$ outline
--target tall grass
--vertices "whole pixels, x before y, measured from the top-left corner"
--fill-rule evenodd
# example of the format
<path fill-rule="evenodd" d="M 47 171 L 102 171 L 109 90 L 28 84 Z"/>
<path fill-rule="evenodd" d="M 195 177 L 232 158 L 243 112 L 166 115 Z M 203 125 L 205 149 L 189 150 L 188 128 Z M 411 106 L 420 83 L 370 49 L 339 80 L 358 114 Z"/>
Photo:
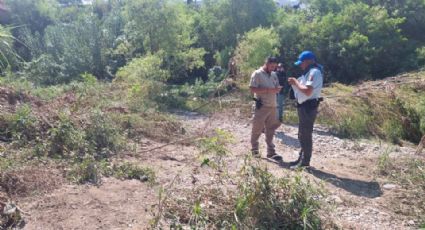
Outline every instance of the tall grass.
<path fill-rule="evenodd" d="M 321 104 L 318 122 L 329 126 L 334 133 L 342 137 L 351 138 L 359 138 L 373 136 L 384 139 L 399 144 L 401 141 L 406 140 L 417 144 L 425 133 L 425 95 L 423 92 L 425 85 L 418 82 L 396 85 L 390 90 L 383 88 L 361 85 L 357 87 L 344 86 L 339 84 L 333 84 L 330 88 L 325 88 L 324 92 L 325 102 Z M 419 79 L 425 79 L 425 71 L 418 74 Z M 410 82 L 411 78 L 401 79 Z M 361 87 L 370 87 L 365 89 Z"/>

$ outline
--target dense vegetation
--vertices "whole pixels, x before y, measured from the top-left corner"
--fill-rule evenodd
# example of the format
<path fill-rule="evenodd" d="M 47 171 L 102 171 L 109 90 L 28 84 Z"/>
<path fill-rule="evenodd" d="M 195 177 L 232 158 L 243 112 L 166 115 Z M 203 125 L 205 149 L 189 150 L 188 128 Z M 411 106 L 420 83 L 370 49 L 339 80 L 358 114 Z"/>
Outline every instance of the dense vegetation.
<path fill-rule="evenodd" d="M 300 7 L 286 6 L 280 7 L 272 0 L 205 0 L 201 2 L 169 0 L 164 1 L 144 0 L 98 0 L 86 5 L 81 0 L 26 0 L 18 1 L 8 0 L 4 2 L 9 9 L 8 17 L 3 20 L 0 32 L 1 46 L 0 65 L 3 75 L 15 72 L 14 77 L 24 78 L 38 85 L 62 84 L 81 79 L 80 74 L 89 73 L 100 79 L 113 79 L 121 67 L 137 62 L 145 62 L 139 71 L 145 71 L 149 79 L 167 83 L 194 83 L 196 79 L 208 80 L 208 69 L 216 65 L 226 69 L 230 58 L 234 56 L 241 74 L 244 78 L 252 68 L 256 68 L 268 54 L 278 55 L 288 68 L 292 69 L 292 63 L 301 50 L 308 49 L 315 51 L 326 68 L 327 81 L 350 83 L 365 79 L 376 79 L 419 68 L 425 63 L 425 39 L 422 33 L 425 23 L 425 1 L 381 1 L 313 0 L 303 1 Z"/>
<path fill-rule="evenodd" d="M 425 72 L 418 71 L 425 65 L 425 0 L 390 1 L 378 0 L 304 0 L 302 4 L 279 6 L 272 0 L 205 0 L 199 1 L 167 0 L 94 0 L 89 4 L 81 0 L 2 0 L 7 9 L 0 18 L 0 139 L 1 143 L 0 188 L 9 194 L 25 196 L 32 190 L 43 192 L 42 186 L 33 188 L 16 179 L 24 172 L 46 173 L 43 168 L 59 170 L 66 178 L 74 182 L 99 184 L 101 177 L 115 177 L 121 179 L 136 179 L 156 185 L 155 169 L 127 160 L 144 140 L 172 143 L 184 140 L 201 151 L 202 167 L 208 166 L 217 171 L 221 183 L 233 183 L 234 190 L 210 188 L 182 192 L 183 200 L 167 200 L 167 194 L 159 198 L 165 209 L 159 211 L 154 224 L 160 227 L 162 218 L 172 221 L 171 225 L 177 229 L 187 225 L 197 228 L 248 228 L 252 226 L 267 229 L 291 228 L 298 229 L 315 229 L 329 225 L 323 218 L 321 198 L 327 194 L 299 176 L 276 178 L 265 168 L 254 164 L 248 157 L 234 181 L 230 181 L 223 158 L 231 153 L 226 147 L 232 137 L 222 130 L 200 139 L 187 140 L 188 130 L 167 111 L 175 108 L 194 111 L 212 110 L 227 103 L 247 111 L 249 97 L 246 83 L 251 72 L 260 66 L 267 56 L 276 55 L 284 63 L 289 75 L 298 75 L 300 70 L 291 65 L 302 50 L 313 50 L 325 68 L 326 81 L 333 83 L 323 91 L 326 98 L 318 121 L 342 137 L 354 138 L 374 136 L 403 145 L 405 140 L 417 143 L 425 133 L 425 102 L 423 81 Z M 423 197 L 423 161 L 408 161 L 396 166 L 385 154 L 379 163 L 380 173 L 413 191 L 412 196 Z M 409 71 L 413 71 L 397 83 L 378 82 L 347 86 L 342 84 L 355 84 L 367 80 L 381 79 Z M 199 204 L 200 196 L 222 205 L 205 209 Z M 294 109 L 287 106 L 285 121 L 293 122 L 297 119 Z M 417 213 L 403 212 L 423 221 L 423 198 Z M 236 88 L 238 92 L 231 91 L 230 100 L 213 103 L 215 99 Z M 5 225 L 0 218 L 0 227 L 15 226 L 15 222 Z M 230 62 L 236 63 L 236 69 L 230 70 Z M 418 183 L 418 191 L 409 188 Z M 232 74 L 232 80 L 226 79 L 228 72 Z"/>

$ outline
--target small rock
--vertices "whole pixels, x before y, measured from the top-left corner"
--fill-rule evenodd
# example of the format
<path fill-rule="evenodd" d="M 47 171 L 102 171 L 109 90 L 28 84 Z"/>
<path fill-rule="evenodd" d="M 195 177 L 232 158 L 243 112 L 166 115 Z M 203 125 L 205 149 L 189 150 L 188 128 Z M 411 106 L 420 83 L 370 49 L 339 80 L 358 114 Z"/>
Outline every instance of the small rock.
<path fill-rule="evenodd" d="M 7 215 L 11 215 L 17 212 L 17 208 L 15 204 L 11 203 L 7 203 L 4 208 L 3 210 L 3 214 Z"/>
<path fill-rule="evenodd" d="M 332 201 L 333 201 L 337 204 L 342 204 L 343 202 L 343 201 L 339 196 L 335 195 L 334 195 L 330 197 Z"/>
<path fill-rule="evenodd" d="M 413 226 L 415 225 L 415 221 L 411 220 L 409 222 L 408 220 L 408 225 Z"/>
<path fill-rule="evenodd" d="M 149 180 L 149 178 L 145 175 L 144 175 L 140 177 L 140 180 L 141 182 L 145 182 Z"/>
<path fill-rule="evenodd" d="M 394 184 L 387 184 L 383 185 L 383 188 L 387 190 L 389 190 L 396 189 L 398 186 Z"/>

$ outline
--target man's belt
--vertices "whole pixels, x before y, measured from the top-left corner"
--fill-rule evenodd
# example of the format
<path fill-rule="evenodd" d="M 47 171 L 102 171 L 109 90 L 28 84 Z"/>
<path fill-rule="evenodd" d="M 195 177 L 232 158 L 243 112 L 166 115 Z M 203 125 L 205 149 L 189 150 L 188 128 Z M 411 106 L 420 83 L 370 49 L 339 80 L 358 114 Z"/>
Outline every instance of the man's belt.
<path fill-rule="evenodd" d="M 315 107 L 313 106 L 318 106 L 324 99 L 325 98 L 322 97 L 318 98 L 310 99 L 300 104 L 301 103 L 297 103 L 297 107 L 310 106 Z"/>

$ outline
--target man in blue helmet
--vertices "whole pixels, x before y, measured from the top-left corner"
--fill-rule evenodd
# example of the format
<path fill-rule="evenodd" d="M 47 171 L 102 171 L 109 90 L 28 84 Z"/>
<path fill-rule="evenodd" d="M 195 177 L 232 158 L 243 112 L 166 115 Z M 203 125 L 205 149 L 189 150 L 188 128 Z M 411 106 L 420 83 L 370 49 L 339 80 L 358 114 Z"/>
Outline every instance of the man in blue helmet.
<path fill-rule="evenodd" d="M 303 70 L 303 75 L 297 79 L 292 77 L 288 78 L 288 82 L 292 87 L 297 103 L 297 108 L 299 119 L 299 130 L 298 137 L 301 145 L 301 149 L 298 160 L 291 163 L 291 168 L 294 169 L 306 167 L 309 167 L 312 154 L 312 136 L 314 123 L 318 112 L 318 107 L 321 100 L 321 92 L 323 85 L 323 71 L 321 65 L 317 64 L 315 54 L 310 51 L 304 51 L 299 55 L 298 60 L 294 64 Z"/>

